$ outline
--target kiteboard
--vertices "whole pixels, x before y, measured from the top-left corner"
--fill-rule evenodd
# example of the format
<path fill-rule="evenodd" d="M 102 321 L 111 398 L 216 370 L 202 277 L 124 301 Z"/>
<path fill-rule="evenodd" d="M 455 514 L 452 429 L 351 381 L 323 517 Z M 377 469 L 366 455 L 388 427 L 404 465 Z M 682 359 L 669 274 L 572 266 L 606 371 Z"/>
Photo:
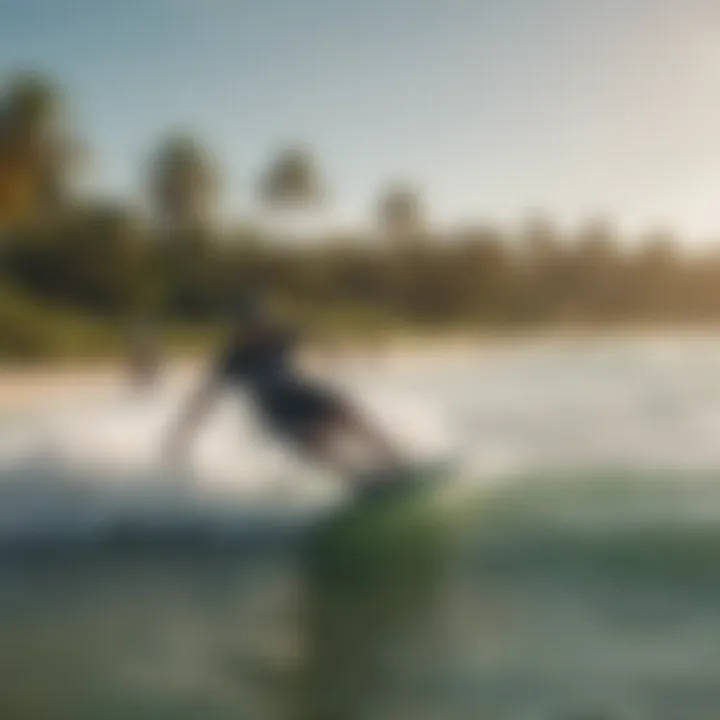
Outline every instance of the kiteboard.
<path fill-rule="evenodd" d="M 358 505 L 404 501 L 428 496 L 428 494 L 441 488 L 458 470 L 452 460 L 443 459 L 425 463 L 407 464 L 389 469 L 381 469 L 363 473 L 353 478 L 353 502 Z"/>
<path fill-rule="evenodd" d="M 317 526 L 312 534 L 313 556 L 329 571 L 340 573 L 351 573 L 356 577 L 363 566 L 376 572 L 384 568 L 395 574 L 436 556 L 448 534 L 449 525 L 441 506 L 440 500 L 444 487 L 451 482 L 455 471 L 454 463 L 444 460 L 366 473 L 354 478 L 351 498 Z"/>

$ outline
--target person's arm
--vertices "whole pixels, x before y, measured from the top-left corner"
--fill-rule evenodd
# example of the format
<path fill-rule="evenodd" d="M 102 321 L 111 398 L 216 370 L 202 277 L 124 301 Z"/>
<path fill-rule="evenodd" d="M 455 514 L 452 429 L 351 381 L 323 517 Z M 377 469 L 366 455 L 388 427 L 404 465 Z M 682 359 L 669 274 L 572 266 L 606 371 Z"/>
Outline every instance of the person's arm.
<path fill-rule="evenodd" d="M 212 373 L 194 392 L 176 424 L 171 430 L 167 443 L 166 450 L 170 460 L 176 460 L 186 453 L 196 431 L 215 403 L 218 393 L 218 385 L 216 376 Z"/>

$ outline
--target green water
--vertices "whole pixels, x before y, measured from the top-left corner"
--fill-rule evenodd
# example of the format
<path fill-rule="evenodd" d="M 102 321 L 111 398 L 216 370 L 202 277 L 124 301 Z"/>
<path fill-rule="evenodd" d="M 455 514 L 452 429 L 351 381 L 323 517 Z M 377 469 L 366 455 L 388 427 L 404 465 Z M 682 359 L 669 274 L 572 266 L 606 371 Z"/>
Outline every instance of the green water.
<path fill-rule="evenodd" d="M 438 517 L 425 511 L 409 515 L 395 529 L 377 514 L 345 518 L 341 527 L 327 525 L 285 543 L 120 547 L 3 558 L 0 588 L 0 718 L 55 718 L 352 719 L 535 719 L 714 718 L 720 703 L 720 490 L 713 479 L 603 476 L 565 482 L 534 478 L 465 504 L 461 514 Z"/>

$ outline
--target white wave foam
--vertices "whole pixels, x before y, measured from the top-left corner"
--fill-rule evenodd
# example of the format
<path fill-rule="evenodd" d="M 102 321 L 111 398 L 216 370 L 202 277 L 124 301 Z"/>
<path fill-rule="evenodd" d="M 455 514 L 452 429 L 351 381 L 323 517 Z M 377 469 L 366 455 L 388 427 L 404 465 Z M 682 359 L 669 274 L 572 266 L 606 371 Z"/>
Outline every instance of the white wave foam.
<path fill-rule="evenodd" d="M 475 354 L 462 359 L 404 365 L 398 362 L 353 370 L 334 379 L 342 389 L 354 396 L 371 417 L 409 453 L 419 457 L 452 454 L 459 460 L 463 474 L 487 482 L 503 476 L 605 466 L 634 469 L 713 471 L 720 468 L 720 372 L 720 342 L 709 339 L 659 340 L 647 341 L 527 346 Z M 78 402 L 16 421 L 8 417 L 0 434 L 0 467 L 4 478 L 12 478 L 20 468 L 43 462 L 43 477 L 76 475 L 97 486 L 143 485 L 170 476 L 160 457 L 164 434 L 189 390 L 188 378 L 174 378 L 146 396 L 120 390 L 78 398 Z M 245 398 L 227 397 L 200 433 L 193 454 L 193 503 L 226 493 L 285 498 L 331 497 L 338 490 L 332 479 L 262 433 Z M 134 501 L 139 507 L 149 499 L 139 494 Z"/>

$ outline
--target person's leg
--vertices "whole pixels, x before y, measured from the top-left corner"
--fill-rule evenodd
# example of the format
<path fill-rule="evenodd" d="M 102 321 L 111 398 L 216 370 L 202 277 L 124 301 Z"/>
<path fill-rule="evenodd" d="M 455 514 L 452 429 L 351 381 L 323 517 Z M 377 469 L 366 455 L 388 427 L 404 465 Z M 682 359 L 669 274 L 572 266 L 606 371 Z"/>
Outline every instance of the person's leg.
<path fill-rule="evenodd" d="M 351 461 L 345 454 L 338 440 L 338 428 L 327 423 L 313 428 L 294 433 L 296 443 L 305 455 L 321 465 L 325 466 L 335 473 L 344 477 L 353 474 L 356 469 Z"/>
<path fill-rule="evenodd" d="M 363 417 L 361 413 L 344 399 L 323 388 L 315 387 L 294 387 L 291 392 L 283 396 L 271 409 L 270 417 L 274 426 L 292 437 L 306 455 L 346 476 L 360 470 L 348 449 L 348 444 L 363 448 L 370 453 L 372 464 L 377 469 L 391 469 L 403 465 L 400 455 L 384 435 Z"/>
<path fill-rule="evenodd" d="M 370 421 L 355 408 L 345 404 L 340 408 L 336 422 L 341 430 L 361 440 L 375 455 L 379 460 L 390 467 L 403 465 L 403 460 L 399 452 L 383 433 L 376 428 Z"/>

